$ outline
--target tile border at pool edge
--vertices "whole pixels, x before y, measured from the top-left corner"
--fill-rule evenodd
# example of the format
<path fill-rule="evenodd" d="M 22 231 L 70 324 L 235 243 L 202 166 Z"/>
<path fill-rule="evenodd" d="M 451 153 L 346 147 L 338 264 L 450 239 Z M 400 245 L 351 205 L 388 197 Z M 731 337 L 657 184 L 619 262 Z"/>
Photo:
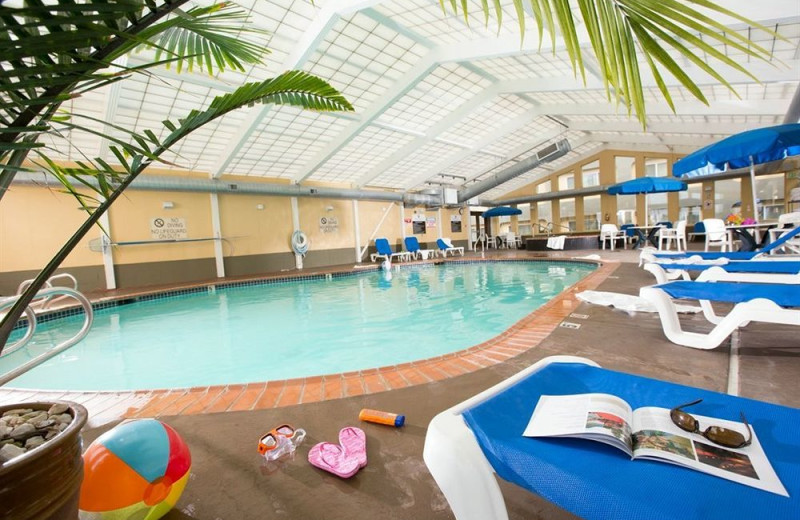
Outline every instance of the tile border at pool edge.
<path fill-rule="evenodd" d="M 574 297 L 574 293 L 595 288 L 617 268 L 618 263 L 596 263 L 597 269 L 498 335 L 484 342 L 460 351 L 406 363 L 343 373 L 255 383 L 222 385 L 177 389 L 166 389 L 135 391 L 73 392 L 66 391 L 0 390 L 0 401 L 10 397 L 16 402 L 36 400 L 67 400 L 84 404 L 90 411 L 90 424 L 98 425 L 121 418 L 136 418 L 199 414 L 266 409 L 376 393 L 437 381 L 476 371 L 508 360 L 535 347 L 555 329 L 563 319 L 569 315 L 579 303 Z M 484 259 L 467 259 L 472 263 Z"/>

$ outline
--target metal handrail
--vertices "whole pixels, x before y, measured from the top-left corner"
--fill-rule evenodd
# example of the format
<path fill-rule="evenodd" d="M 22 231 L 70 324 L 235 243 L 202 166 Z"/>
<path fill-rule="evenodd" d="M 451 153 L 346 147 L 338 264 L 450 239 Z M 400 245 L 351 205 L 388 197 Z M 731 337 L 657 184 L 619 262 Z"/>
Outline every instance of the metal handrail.
<path fill-rule="evenodd" d="M 60 273 L 49 278 L 44 284 L 46 288 L 53 288 L 53 281 L 62 278 L 66 278 L 72 281 L 72 285 L 71 289 L 77 291 L 78 287 L 78 283 L 75 277 L 68 273 Z M 37 305 L 43 310 L 53 303 L 71 297 L 68 295 L 63 295 L 55 298 L 51 296 L 44 298 L 39 301 L 35 300 L 31 303 L 31 307 Z M 34 282 L 34 279 L 29 279 L 20 283 L 16 292 L 17 296 L 21 294 Z"/>
<path fill-rule="evenodd" d="M 36 298 L 51 298 L 59 293 L 75 298 L 85 310 L 85 318 L 83 326 L 74 336 L 49 350 L 4 374 L 0 375 L 0 387 L 5 384 L 81 341 L 88 333 L 93 322 L 93 309 L 88 299 L 78 291 L 64 287 L 50 287 L 41 290 L 36 294 Z M 37 323 L 33 310 L 29 315 L 30 306 L 25 311 L 29 321 L 28 331 L 23 339 L 14 344 L 11 351 L 4 349 L 3 355 L 17 350 L 26 344 L 33 335 Z M 0 300 L 0 312 L 14 304 L 19 297 L 19 295 Z"/>

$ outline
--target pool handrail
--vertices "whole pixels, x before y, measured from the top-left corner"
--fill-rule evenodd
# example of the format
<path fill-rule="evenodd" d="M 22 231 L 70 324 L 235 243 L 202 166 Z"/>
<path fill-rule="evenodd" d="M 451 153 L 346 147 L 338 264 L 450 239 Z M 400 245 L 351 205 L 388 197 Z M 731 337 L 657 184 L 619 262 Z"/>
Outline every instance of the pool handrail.
<path fill-rule="evenodd" d="M 85 310 L 85 320 L 80 330 L 72 337 L 30 360 L 0 376 L 0 387 L 5 384 L 78 343 L 87 335 L 93 322 L 93 309 L 89 300 L 81 293 L 73 289 L 62 287 L 49 287 L 38 291 L 35 298 L 50 298 L 60 294 L 75 298 Z M 35 313 L 28 306 L 24 312 L 28 318 L 28 330 L 23 338 L 5 349 L 1 355 L 5 356 L 21 348 L 33 337 L 37 323 Z M 14 304 L 20 295 L 0 299 L 0 312 Z"/>
<path fill-rule="evenodd" d="M 54 298 L 51 294 L 51 296 L 39 299 L 38 296 L 31 304 L 32 307 L 37 305 L 43 310 L 53 303 L 71 297 L 68 295 L 64 295 Z M 66 278 L 72 281 L 72 285 L 71 289 L 78 291 L 78 283 L 76 278 L 72 275 L 68 273 L 59 273 L 49 278 L 45 283 L 45 287 L 49 288 L 53 288 L 53 281 L 62 278 Z M 17 295 L 21 295 L 34 281 L 34 279 L 29 279 L 20 283 L 16 292 Z"/>

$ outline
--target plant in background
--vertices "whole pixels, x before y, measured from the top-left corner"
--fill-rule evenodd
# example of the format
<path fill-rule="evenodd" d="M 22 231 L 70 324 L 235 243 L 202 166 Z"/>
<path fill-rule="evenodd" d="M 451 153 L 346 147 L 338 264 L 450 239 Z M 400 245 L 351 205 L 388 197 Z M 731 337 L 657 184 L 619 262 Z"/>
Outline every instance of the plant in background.
<path fill-rule="evenodd" d="M 580 18 L 573 9 L 574 0 L 513 0 L 523 38 L 527 17 L 532 15 L 537 27 L 540 48 L 547 31 L 555 55 L 558 32 L 576 75 L 579 71 L 585 84 L 586 61 L 580 48 L 588 38 L 609 100 L 625 106 L 628 114 L 635 113 L 642 125 L 646 127 L 646 111 L 640 66 L 643 58 L 670 109 L 675 110 L 669 89 L 663 79 L 663 71 L 673 76 L 695 97 L 707 105 L 707 99 L 700 88 L 674 56 L 685 58 L 735 93 L 734 87 L 708 62 L 724 64 L 758 81 L 748 69 L 746 60 L 735 60 L 727 56 L 725 49 L 730 48 L 751 57 L 769 62 L 773 59 L 770 51 L 722 24 L 715 17 L 721 15 L 730 17 L 781 39 L 786 39 L 766 27 L 739 15 L 709 0 L 577 0 Z M 447 3 L 455 14 L 461 13 L 469 25 L 468 2 L 439 0 L 443 11 L 447 14 Z M 494 12 L 499 30 L 503 20 L 503 8 L 500 1 L 494 0 Z M 481 0 L 484 22 L 488 26 L 492 10 L 487 0 Z"/>

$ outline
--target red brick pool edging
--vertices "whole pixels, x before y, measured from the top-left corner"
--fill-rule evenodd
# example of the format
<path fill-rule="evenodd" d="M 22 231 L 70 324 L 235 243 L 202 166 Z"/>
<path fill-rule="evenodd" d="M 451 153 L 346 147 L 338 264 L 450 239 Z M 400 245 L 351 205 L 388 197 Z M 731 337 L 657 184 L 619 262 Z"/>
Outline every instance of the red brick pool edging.
<path fill-rule="evenodd" d="M 482 343 L 458 352 L 402 364 L 337 374 L 246 384 L 236 384 L 180 389 L 110 392 L 61 392 L 29 390 L 0 390 L 0 403 L 58 399 L 82 403 L 90 412 L 90 424 L 99 424 L 121 418 L 138 418 L 266 409 L 376 393 L 437 381 L 468 373 L 503 362 L 535 347 L 555 329 L 580 303 L 575 297 L 578 292 L 594 289 L 614 271 L 619 264 L 601 263 L 597 269 L 513 325 L 501 334 Z"/>

